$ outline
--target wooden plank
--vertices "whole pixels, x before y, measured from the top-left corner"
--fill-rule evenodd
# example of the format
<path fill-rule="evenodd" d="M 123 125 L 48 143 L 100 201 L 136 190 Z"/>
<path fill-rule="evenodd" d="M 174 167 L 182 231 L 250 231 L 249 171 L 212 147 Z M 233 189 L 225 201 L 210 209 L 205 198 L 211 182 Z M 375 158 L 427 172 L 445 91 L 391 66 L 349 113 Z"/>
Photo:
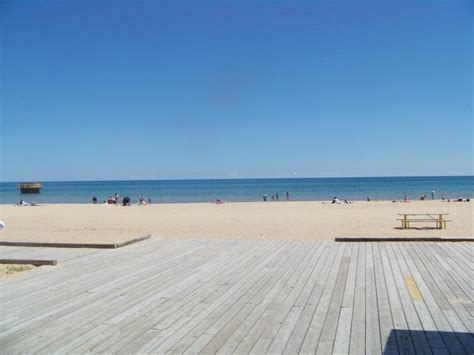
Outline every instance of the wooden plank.
<path fill-rule="evenodd" d="M 336 256 L 337 263 L 330 273 L 326 284 L 323 290 L 321 297 L 317 306 L 315 312 L 305 336 L 301 349 L 301 352 L 305 353 L 310 352 L 314 352 L 317 348 L 331 301 L 334 289 L 336 286 L 340 287 L 342 280 L 337 278 L 341 271 L 345 274 L 345 269 L 348 264 L 347 257 L 342 259 L 346 245 L 342 244 L 339 253 L 339 257 Z M 330 329 L 326 331 L 329 334 Z"/>
<path fill-rule="evenodd" d="M 332 348 L 335 341 L 337 328 L 341 310 L 341 306 L 343 301 L 344 292 L 350 261 L 350 246 L 346 246 L 349 253 L 344 255 L 341 261 L 340 267 L 340 271 L 337 277 L 336 283 L 334 287 L 327 313 L 323 325 L 316 353 L 325 354 L 327 349 L 332 353 Z M 328 343 L 328 348 L 320 347 L 321 343 Z"/>
<path fill-rule="evenodd" d="M 323 249 L 323 253 L 319 258 L 317 263 L 314 267 L 311 275 L 295 303 L 295 306 L 302 306 L 303 310 L 283 351 L 286 354 L 299 353 L 316 310 L 325 285 L 334 266 L 338 265 L 340 258 L 337 256 L 343 257 L 339 247 L 333 243 L 330 244 L 324 244 Z M 237 351 L 244 349 L 251 344 L 252 339 L 248 338 L 244 339 L 237 349 Z"/>
<path fill-rule="evenodd" d="M 52 304 L 53 308 L 48 312 L 44 312 L 40 316 L 35 318 L 34 315 L 28 319 L 20 319 L 20 323 L 25 323 L 12 327 L 10 327 L 0 335 L 4 337 L 23 329 L 24 334 L 29 328 L 34 328 L 35 324 L 34 321 L 38 321 L 46 317 L 50 317 L 52 316 L 59 317 L 71 315 L 74 311 L 80 311 L 94 306 L 93 301 L 98 300 L 104 301 L 115 297 L 115 295 L 104 295 L 99 292 L 99 293 L 90 292 L 85 295 L 82 295 L 75 301 L 68 300 L 63 302 L 62 305 L 56 305 Z M 126 292 L 127 289 L 135 289 L 135 292 L 143 292 L 146 288 L 153 289 L 153 284 L 149 281 L 156 278 L 160 278 L 161 274 L 154 275 L 153 270 L 148 271 L 153 275 L 139 282 L 124 288 L 120 288 L 117 292 Z M 196 267 L 192 265 L 192 259 L 189 258 L 185 263 L 181 263 L 180 267 L 186 266 L 187 273 L 193 273 Z M 172 268 L 166 268 L 171 271 L 166 272 L 168 285 L 172 284 L 175 273 L 180 271 L 176 271 Z M 110 293 L 110 287 L 102 285 L 103 288 L 103 292 Z M 14 337 L 9 340 L 14 342 L 15 338 Z M 141 284 L 143 287 L 136 287 Z M 148 286 L 144 285 L 151 284 Z"/>
<path fill-rule="evenodd" d="M 240 325 L 255 308 L 259 304 L 263 304 L 263 308 L 270 304 L 274 298 L 282 288 L 286 279 L 290 278 L 298 266 L 297 262 L 298 258 L 291 258 L 291 254 L 289 260 L 290 264 L 286 267 L 281 269 L 281 272 L 274 274 L 268 283 L 263 284 L 262 287 L 255 288 L 238 299 L 238 301 L 228 305 L 222 315 L 215 318 L 208 318 L 192 331 L 200 333 L 203 332 L 217 335 L 207 346 L 201 350 L 205 353 L 208 352 L 215 352 L 220 349 L 227 340 Z M 296 256 L 303 251 L 303 259 L 310 254 L 308 248 L 305 247 L 305 243 L 301 243 L 295 251 Z M 175 346 L 174 351 L 180 351 Z"/>
<path fill-rule="evenodd" d="M 55 307 L 57 304 L 58 303 L 54 301 L 55 298 L 63 296 L 63 297 L 65 296 L 60 293 L 62 292 L 59 292 L 58 295 L 52 294 L 53 297 L 49 297 L 44 301 L 52 303 Z M 108 286 L 105 286 L 106 282 L 104 284 L 103 280 L 97 280 L 101 282 L 98 283 L 96 282 L 97 285 L 100 285 L 100 287 L 92 292 L 96 291 L 97 292 L 98 292 L 101 286 L 103 288 Z M 113 281 L 117 282 L 119 278 L 118 279 L 115 275 L 114 279 L 116 279 Z M 22 310 L 24 311 L 25 309 L 23 308 Z M 92 279 L 95 281 L 98 281 L 96 280 Z M 69 296 L 68 299 L 70 300 Z M 80 282 L 79 285 L 81 285 Z M 70 281 L 69 282 L 70 284 Z M 31 316 L 31 313 L 30 314 Z"/>
<path fill-rule="evenodd" d="M 357 243 L 351 243 L 351 248 L 349 269 L 345 288 L 341 311 L 339 318 L 334 345 L 333 352 L 337 354 L 348 354 L 349 352 L 351 333 L 352 321 L 354 302 L 357 271 L 357 266 L 359 249 Z"/>
<path fill-rule="evenodd" d="M 24 296 L 23 288 L 36 285 L 36 292 L 40 292 L 43 288 L 42 282 L 49 284 L 52 288 L 63 289 L 63 283 L 69 283 L 72 277 L 78 284 L 82 284 L 82 279 L 91 279 L 96 280 L 95 276 L 99 276 L 103 274 L 105 270 L 115 267 L 120 264 L 124 264 L 128 259 L 132 259 L 137 255 L 143 256 L 142 250 L 149 250 L 150 253 L 157 252 L 155 248 L 160 246 L 160 239 L 154 239 L 151 245 L 144 244 L 130 247 L 130 249 L 123 249 L 111 251 L 102 251 L 89 249 L 85 255 L 81 254 L 87 249 L 77 249 L 73 252 L 79 255 L 83 255 L 84 259 L 81 258 L 68 261 L 67 266 L 71 269 L 71 273 L 66 276 L 64 273 L 56 273 L 53 275 L 45 272 L 41 276 L 35 275 L 35 277 L 25 278 L 25 282 L 14 288 L 6 289 L 4 288 L 0 289 L 0 299 L 2 303 L 7 299 L 17 299 Z M 68 249 L 51 249 L 51 255 L 55 256 Z M 71 251 L 75 249 L 69 249 Z"/>
<path fill-rule="evenodd" d="M 440 248 L 435 245 L 430 245 L 426 247 L 435 257 L 442 268 L 449 272 L 449 275 L 457 284 L 463 291 L 468 299 L 472 302 L 474 297 L 472 288 L 470 285 L 472 281 L 472 275 L 469 275 L 454 262 L 453 262 L 451 254 Z"/>
<path fill-rule="evenodd" d="M 256 324 L 267 308 L 265 308 L 268 303 L 262 302 L 256 305 L 252 312 L 240 325 L 219 349 L 218 353 L 225 354 L 233 352 L 244 352 L 248 353 L 258 339 L 258 336 L 249 335 L 252 339 L 246 339 L 247 344 L 243 344 L 246 350 L 242 351 L 242 348 L 236 350 L 238 346 L 242 343 L 252 327 Z M 289 285 L 293 289 L 285 302 L 289 306 L 291 303 L 291 307 L 302 307 L 297 305 L 295 300 L 295 295 L 297 292 L 299 298 L 304 288 L 307 287 L 309 280 L 314 273 L 316 264 L 321 260 L 322 253 L 325 248 L 326 243 L 308 244 L 312 249 L 311 261 L 305 266 L 300 278 L 295 285 Z M 281 333 L 276 335 L 278 338 L 287 336 Z M 250 341 L 254 343 L 251 344 L 247 343 Z"/>
<path fill-rule="evenodd" d="M 446 254 L 450 255 L 454 265 L 457 265 L 456 269 L 464 271 L 467 277 L 466 281 L 469 284 L 473 277 L 472 273 L 467 272 L 467 270 L 472 271 L 473 267 L 473 262 L 472 258 L 470 259 L 466 258 L 464 254 L 459 251 L 459 248 L 456 248 L 456 245 L 452 243 L 447 243 L 442 245 L 438 245 L 438 248 L 443 249 Z"/>
<path fill-rule="evenodd" d="M 432 352 L 430 345 L 424 332 L 422 332 L 423 328 L 421 321 L 418 315 L 417 310 L 413 303 L 413 301 L 409 294 L 403 277 L 403 273 L 398 262 L 397 255 L 394 253 L 392 244 L 388 243 L 386 245 L 387 254 L 389 258 L 392 269 L 392 271 L 401 302 L 410 332 L 409 332 L 413 340 L 413 344 L 417 353 Z"/>
<path fill-rule="evenodd" d="M 302 352 L 302 347 L 313 320 L 316 311 L 322 296 L 326 283 L 338 269 L 339 263 L 343 254 L 343 249 L 334 244 L 329 244 L 326 248 L 324 255 L 318 262 L 310 279 L 306 286 L 311 290 L 310 294 L 302 292 L 294 305 L 303 305 L 304 307 L 292 333 L 283 351 L 285 354 L 292 353 Z M 312 352 L 316 351 L 317 342 L 315 342 Z M 312 348 L 309 343 L 306 348 Z"/>
<path fill-rule="evenodd" d="M 51 265 L 57 265 L 57 260 L 36 259 L 0 259 L 0 264 L 28 264 L 36 266 Z"/>
<path fill-rule="evenodd" d="M 408 248 L 412 249 L 410 245 L 400 244 L 398 246 L 400 253 L 404 258 L 405 262 L 419 289 L 420 294 L 423 294 L 423 299 L 437 329 L 440 333 L 440 335 L 446 347 L 450 353 L 461 353 L 465 351 L 462 345 L 459 341 L 454 333 L 452 328 L 441 309 L 439 307 L 424 278 L 415 263 L 412 259 L 408 249 Z"/>
<path fill-rule="evenodd" d="M 119 248 L 142 241 L 146 240 L 151 238 L 151 235 L 145 235 L 143 236 L 134 238 L 121 242 L 116 243 L 116 247 Z"/>
<path fill-rule="evenodd" d="M 191 317 L 199 312 L 199 308 L 210 304 L 209 297 L 217 295 L 219 297 L 241 278 L 244 277 L 247 271 L 242 266 L 246 264 L 250 267 L 256 267 L 262 261 L 252 257 L 253 253 L 257 248 L 264 252 L 268 246 L 262 246 L 262 242 L 257 242 L 254 249 L 248 248 L 249 253 L 242 253 L 241 258 L 234 258 L 226 262 L 225 268 L 215 268 L 204 278 L 202 278 L 195 288 L 170 298 L 156 309 L 150 311 L 150 317 L 146 316 L 142 319 L 136 317 L 132 322 L 128 321 L 125 326 L 120 329 L 125 333 L 130 333 L 129 329 L 133 331 L 135 328 L 139 332 L 140 328 L 146 329 L 150 328 L 168 330 L 175 324 L 180 323 L 180 318 L 187 317 Z M 117 342 L 113 340 L 113 343 L 106 347 L 107 342 L 100 348 L 95 348 L 94 351 L 114 351 L 114 349 L 121 349 L 123 342 L 129 342 L 138 335 L 128 334 Z M 225 282 L 224 286 L 220 286 L 223 282 Z"/>
<path fill-rule="evenodd" d="M 254 268 L 246 279 L 230 288 L 225 294 L 192 318 L 185 319 L 183 323 L 177 324 L 176 331 L 169 337 L 165 339 L 154 347 L 155 351 L 177 350 L 176 346 L 181 349 L 182 348 L 186 349 L 201 334 L 211 325 L 224 314 L 226 310 L 230 308 L 235 302 L 251 292 L 258 291 L 262 286 L 266 284 L 265 278 L 271 279 L 272 273 L 260 273 L 265 267 L 265 263 L 275 258 L 271 255 L 259 268 Z M 292 261 L 289 257 L 293 252 L 288 248 L 284 258 L 280 258 L 279 263 L 287 260 Z M 300 245 L 292 243 L 291 247 L 297 250 Z M 178 342 L 183 339 L 187 340 L 183 343 Z M 186 336 L 192 341 L 188 343 Z M 263 285 L 257 288 L 256 285 Z M 189 338 L 192 333 L 193 337 Z M 271 269 L 266 271 L 272 271 L 272 267 Z"/>
<path fill-rule="evenodd" d="M 335 242 L 384 242 L 405 242 L 409 241 L 416 242 L 474 242 L 474 238 L 470 237 L 423 237 L 418 237 L 339 237 L 335 238 Z"/>
<path fill-rule="evenodd" d="M 167 329 L 168 331 L 172 329 L 179 329 L 181 323 L 182 324 L 183 324 L 183 320 L 185 321 L 200 313 L 204 307 L 207 307 L 211 303 L 208 301 L 205 302 L 201 302 L 199 305 L 202 307 L 193 307 L 192 309 L 192 313 L 185 314 L 187 315 L 181 319 L 177 319 L 172 323 L 169 324 L 170 328 Z M 218 293 L 218 297 L 216 298 L 222 297 L 223 293 L 228 291 L 228 287 L 222 289 L 222 292 Z M 237 278 L 241 278 L 242 276 L 243 275 L 237 274 Z M 229 287 L 233 286 L 230 282 Z M 246 269 L 243 269 L 244 272 L 246 272 Z M 217 269 L 220 271 L 221 269 L 222 268 Z M 264 253 L 265 249 L 263 249 Z M 156 323 L 155 321 L 155 325 L 156 327 Z"/>
<path fill-rule="evenodd" d="M 166 302 L 166 298 L 163 298 L 152 304 L 149 305 L 151 306 L 152 308 L 155 304 L 158 305 L 163 302 Z M 162 285 L 163 281 L 162 278 L 157 284 L 160 288 Z M 126 310 L 126 307 L 129 307 L 129 303 L 131 302 L 127 302 L 124 305 Z M 136 296 L 132 294 L 129 296 L 131 297 L 135 300 Z M 108 318 L 110 318 L 110 316 L 106 318 L 102 318 L 103 320 L 101 321 L 105 321 Z M 117 309 L 116 308 L 116 312 L 120 312 L 120 307 Z M 68 330 L 65 330 L 66 332 L 65 336 L 68 336 L 67 331 Z M 153 285 L 151 285 L 154 287 L 157 287 Z M 142 290 L 138 289 L 140 290 L 138 291 L 144 291 Z M 77 316 L 74 317 L 77 319 Z M 61 332 L 58 334 L 61 335 Z M 132 287 L 135 285 L 131 285 Z M 153 325 L 149 326 L 152 327 Z M 120 290 L 123 291 L 123 289 Z M 139 296 L 142 297 L 142 295 Z M 121 308 L 125 308 L 123 307 L 121 307 Z M 84 320 L 87 321 L 87 319 Z M 93 330 L 92 333 L 93 335 Z"/>
<path fill-rule="evenodd" d="M 145 305 L 142 300 L 137 304 L 141 307 L 138 313 L 129 311 L 138 305 L 124 305 L 122 315 L 120 320 L 112 322 L 113 326 L 123 324 L 119 328 L 121 332 L 127 335 L 125 340 L 123 336 L 115 339 L 116 335 L 111 327 L 110 334 L 104 334 L 104 338 L 99 338 L 99 344 L 95 345 L 93 343 L 89 349 L 94 352 L 100 352 L 109 349 L 118 350 L 129 342 L 133 341 L 133 337 L 138 337 L 139 335 L 154 327 L 159 320 L 159 317 L 167 315 L 160 312 L 163 306 L 164 311 L 170 306 L 164 306 L 171 303 L 176 295 L 191 293 L 195 290 L 195 287 L 200 287 L 204 284 L 200 282 L 200 273 L 206 274 L 212 270 L 217 275 L 221 271 L 214 262 L 220 263 L 219 259 L 215 259 L 211 265 L 207 263 L 206 268 L 197 269 L 195 274 L 189 275 L 193 277 L 187 279 L 188 281 L 193 279 L 197 282 L 192 282 L 189 287 L 184 287 L 184 283 L 177 287 L 174 287 L 173 292 L 162 298 L 158 299 L 154 302 L 149 302 L 150 296 L 143 298 L 146 302 Z M 156 290 L 151 297 L 154 298 L 159 290 Z M 134 317 L 138 314 L 143 314 L 144 316 Z M 150 317 L 147 317 L 148 313 L 150 313 Z M 137 328 L 132 325 L 137 324 Z M 126 317 L 122 316 L 126 313 Z M 180 283 L 180 282 L 174 284 L 176 285 Z M 165 333 L 159 333 L 162 335 Z"/>
<path fill-rule="evenodd" d="M 455 253 L 460 256 L 460 257 L 464 263 L 469 268 L 471 263 L 472 265 L 472 260 L 473 256 L 469 251 L 469 250 L 464 248 L 463 245 L 468 243 L 462 243 L 456 244 L 452 243 L 448 243 L 444 246 L 451 249 Z"/>
<path fill-rule="evenodd" d="M 0 246 L 7 246 L 30 247 L 34 247 L 57 248 L 81 248 L 104 249 L 113 249 L 121 247 L 151 238 L 151 234 L 143 236 L 127 240 L 123 242 L 117 243 L 68 243 L 46 242 L 26 242 L 4 241 L 0 241 Z"/>
<path fill-rule="evenodd" d="M 366 317 L 366 274 L 365 270 L 366 258 L 366 251 L 365 244 L 358 244 L 358 256 L 356 278 L 356 283 L 354 296 L 353 311 L 351 330 L 350 346 L 349 350 L 351 354 L 359 354 L 365 352 L 366 326 L 365 327 Z"/>
<path fill-rule="evenodd" d="M 266 323 L 266 327 L 261 334 L 260 337 L 270 338 L 277 341 L 277 343 L 270 346 L 275 352 L 284 350 L 275 348 L 281 343 L 275 338 L 277 336 L 280 327 L 289 313 L 295 305 L 295 303 L 298 298 L 301 291 L 304 287 L 307 281 L 309 274 L 304 272 L 307 267 L 307 263 L 301 263 L 288 281 L 272 301 L 268 308 L 266 309 L 264 315 L 259 320 L 262 324 Z M 286 343 L 282 345 L 284 347 Z"/>
<path fill-rule="evenodd" d="M 366 263 L 365 267 L 366 275 L 366 319 L 365 323 L 366 329 L 366 345 L 365 349 L 367 354 L 380 354 L 383 350 L 381 346 L 379 317 L 379 313 L 376 290 L 374 265 L 372 243 L 366 243 Z"/>
<path fill-rule="evenodd" d="M 252 349 L 250 353 L 250 355 L 259 355 L 267 353 L 267 350 L 272 340 L 268 338 L 259 338 L 256 343 L 254 347 Z"/>
<path fill-rule="evenodd" d="M 415 349 L 410 335 L 408 332 L 408 336 L 396 330 L 401 330 L 408 329 L 408 325 L 397 288 L 390 261 L 388 255 L 385 243 L 379 246 L 380 258 L 382 265 L 383 274 L 385 281 L 388 298 L 394 327 L 393 326 L 394 332 L 389 333 L 391 336 L 395 336 L 396 341 L 400 354 L 415 354 Z"/>
<path fill-rule="evenodd" d="M 48 285 L 48 290 L 54 291 L 57 297 L 70 297 L 70 295 L 66 296 L 62 296 L 60 291 L 65 289 L 64 285 L 68 286 L 65 290 L 73 292 L 76 287 L 80 289 L 87 287 L 92 288 L 96 285 L 103 288 L 108 287 L 109 281 L 118 282 L 123 278 L 131 275 L 117 276 L 122 273 L 124 269 L 130 268 L 129 260 L 134 260 L 135 274 L 139 274 L 148 269 L 157 267 L 151 261 L 157 257 L 152 250 L 145 255 L 143 253 L 139 254 L 125 252 L 124 259 L 119 255 L 115 255 L 115 253 L 121 254 L 123 252 L 115 251 L 107 253 L 103 252 L 86 257 L 86 259 L 76 260 L 66 263 L 71 272 L 66 274 L 62 273 L 57 273 L 57 275 L 44 274 L 39 277 L 40 282 L 29 281 L 23 285 L 30 287 L 36 286 L 35 292 L 40 292 L 45 287 L 41 282 Z M 168 268 L 173 260 L 178 260 L 182 257 L 191 253 L 191 250 L 179 255 L 170 254 L 169 258 L 161 256 L 158 265 Z M 14 299 L 18 301 L 21 297 L 28 297 L 32 292 L 25 293 L 21 288 L 19 290 L 20 294 L 13 294 L 9 291 L 8 295 L 10 300 Z M 113 260 L 114 255 L 120 260 Z M 71 278 L 75 281 L 71 286 Z M 47 299 L 54 300 L 51 296 Z M 95 292 L 100 291 L 97 288 Z M 3 303 L 8 302 L 2 300 Z M 135 259 L 139 255 L 139 258 Z M 112 260 L 107 259 L 112 258 Z"/>
<path fill-rule="evenodd" d="M 332 351 L 333 354 L 349 354 L 350 339 L 351 335 L 352 314 L 353 310 L 352 307 L 343 307 L 341 309 L 335 338 L 334 347 L 333 349 L 328 349 L 328 353 Z M 323 350 L 318 347 L 318 349 Z"/>
<path fill-rule="evenodd" d="M 35 242 L 20 242 L 0 241 L 0 245 L 5 246 L 31 247 L 54 248 L 84 248 L 107 249 L 113 249 L 117 248 L 117 243 L 57 243 Z"/>
<path fill-rule="evenodd" d="M 465 243 L 461 243 L 457 246 L 460 248 L 464 250 L 466 250 L 465 251 L 467 255 L 469 260 L 473 260 L 472 259 L 474 256 L 474 246 L 473 244 Z"/>
<path fill-rule="evenodd" d="M 419 269 L 422 274 L 425 281 L 437 303 L 440 308 L 445 314 L 452 327 L 458 333 L 474 332 L 473 323 L 468 321 L 471 316 L 462 305 L 463 302 L 469 302 L 459 299 L 449 286 L 441 276 L 437 269 L 432 263 L 429 257 L 424 254 L 424 250 L 419 246 L 415 246 L 408 251 L 412 256 Z"/>
<path fill-rule="evenodd" d="M 285 347 L 298 320 L 303 310 L 303 307 L 292 307 L 292 308 L 278 330 L 278 332 L 273 339 L 268 349 L 269 354 L 281 353 Z"/>
<path fill-rule="evenodd" d="M 395 329 L 393 321 L 387 289 L 388 287 L 385 278 L 382 263 L 379 245 L 378 243 L 372 243 L 374 266 L 376 293 L 378 309 L 378 317 L 380 328 L 380 335 L 381 347 L 385 353 L 398 353 L 397 341 L 393 329 Z"/>
<path fill-rule="evenodd" d="M 53 274 L 38 269 L 16 280 L 8 280 L 6 289 L 0 287 L 0 300 L 4 311 L 0 320 L 0 346 L 5 353 L 85 353 L 89 352 L 132 353 L 154 352 L 183 353 L 292 353 L 356 353 L 358 343 L 362 352 L 407 353 L 447 350 L 453 353 L 473 352 L 472 337 L 468 327 L 472 322 L 473 303 L 466 293 L 468 270 L 463 270 L 472 250 L 469 244 L 445 244 L 437 247 L 427 243 L 376 243 L 372 244 L 321 242 L 152 239 L 147 243 L 132 245 L 127 250 L 105 251 L 96 250 L 88 255 L 56 249 L 58 257 L 72 258 L 57 266 Z M 406 278 L 422 297 L 412 297 Z M 44 250 L 32 248 L 30 255 L 43 255 Z M 375 326 L 366 323 L 375 318 Z"/>
<path fill-rule="evenodd" d="M 420 245 L 421 256 L 422 254 L 423 256 L 422 260 L 427 262 L 429 265 L 430 271 L 433 276 L 437 275 L 441 278 L 437 281 L 440 286 L 445 283 L 452 293 L 457 300 L 455 302 L 461 302 L 461 304 L 465 305 L 471 302 L 464 291 L 456 282 L 454 278 L 453 279 L 454 274 L 439 256 L 432 254 L 431 250 L 425 246 L 423 249 Z"/>

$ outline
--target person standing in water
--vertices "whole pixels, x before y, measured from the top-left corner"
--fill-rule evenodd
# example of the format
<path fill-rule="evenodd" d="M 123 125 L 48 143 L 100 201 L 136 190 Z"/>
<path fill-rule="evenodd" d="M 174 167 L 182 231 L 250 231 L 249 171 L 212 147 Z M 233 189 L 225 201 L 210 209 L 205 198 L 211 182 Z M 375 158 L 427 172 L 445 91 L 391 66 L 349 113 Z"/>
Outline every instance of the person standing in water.
<path fill-rule="evenodd" d="M 286 192 L 286 200 L 289 200 L 290 196 L 289 197 L 289 192 Z"/>
<path fill-rule="evenodd" d="M 435 198 L 435 190 L 432 190 L 431 195 L 433 201 Z"/>

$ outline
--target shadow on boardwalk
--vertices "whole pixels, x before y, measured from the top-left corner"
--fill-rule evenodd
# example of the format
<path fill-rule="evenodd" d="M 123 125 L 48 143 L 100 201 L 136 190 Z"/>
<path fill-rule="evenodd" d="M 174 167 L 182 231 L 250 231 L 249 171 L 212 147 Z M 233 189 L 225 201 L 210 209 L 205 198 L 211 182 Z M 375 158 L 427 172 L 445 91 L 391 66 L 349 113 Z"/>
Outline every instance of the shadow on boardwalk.
<path fill-rule="evenodd" d="M 393 354 L 429 354 L 433 353 L 466 354 L 474 354 L 474 335 L 471 333 L 436 331 L 410 330 L 393 329 L 390 333 L 383 352 L 384 355 Z"/>

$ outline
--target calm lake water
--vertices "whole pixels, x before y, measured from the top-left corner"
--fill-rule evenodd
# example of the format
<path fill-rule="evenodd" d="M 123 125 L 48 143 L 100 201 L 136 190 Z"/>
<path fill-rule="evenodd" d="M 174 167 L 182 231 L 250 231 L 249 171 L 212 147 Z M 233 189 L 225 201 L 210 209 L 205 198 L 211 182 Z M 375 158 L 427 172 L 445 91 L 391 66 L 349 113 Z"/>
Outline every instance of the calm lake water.
<path fill-rule="evenodd" d="M 415 199 L 424 194 L 431 198 L 431 191 L 435 189 L 435 198 L 439 198 L 443 195 L 452 198 L 472 198 L 474 194 L 474 176 L 460 176 L 458 177 L 394 177 L 372 178 L 303 178 L 281 179 L 248 179 L 214 180 L 166 180 L 144 181 L 95 181 L 61 182 L 44 182 L 42 191 L 38 194 L 21 194 L 15 182 L 0 183 L 0 203 L 15 203 L 22 199 L 28 202 L 45 203 L 90 203 L 92 196 L 96 196 L 100 202 L 117 193 L 122 197 L 129 196 L 135 203 L 141 194 L 157 203 L 208 202 L 219 198 L 229 201 L 261 201 L 263 193 L 269 196 L 278 193 L 281 201 L 285 199 L 285 193 L 289 192 L 291 200 L 330 200 L 334 195 L 340 199 L 365 200 L 368 196 L 373 199 L 402 199 L 405 194 L 411 199 Z"/>

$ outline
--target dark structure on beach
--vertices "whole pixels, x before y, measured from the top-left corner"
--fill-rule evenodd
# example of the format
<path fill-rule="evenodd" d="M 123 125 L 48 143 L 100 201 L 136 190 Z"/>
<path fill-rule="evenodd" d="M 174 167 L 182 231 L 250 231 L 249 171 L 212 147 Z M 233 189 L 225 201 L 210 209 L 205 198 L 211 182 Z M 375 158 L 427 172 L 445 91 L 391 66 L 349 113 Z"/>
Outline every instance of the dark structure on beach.
<path fill-rule="evenodd" d="M 19 184 L 18 187 L 21 191 L 21 193 L 39 193 L 41 188 L 42 188 L 42 184 L 38 182 L 25 182 Z"/>

